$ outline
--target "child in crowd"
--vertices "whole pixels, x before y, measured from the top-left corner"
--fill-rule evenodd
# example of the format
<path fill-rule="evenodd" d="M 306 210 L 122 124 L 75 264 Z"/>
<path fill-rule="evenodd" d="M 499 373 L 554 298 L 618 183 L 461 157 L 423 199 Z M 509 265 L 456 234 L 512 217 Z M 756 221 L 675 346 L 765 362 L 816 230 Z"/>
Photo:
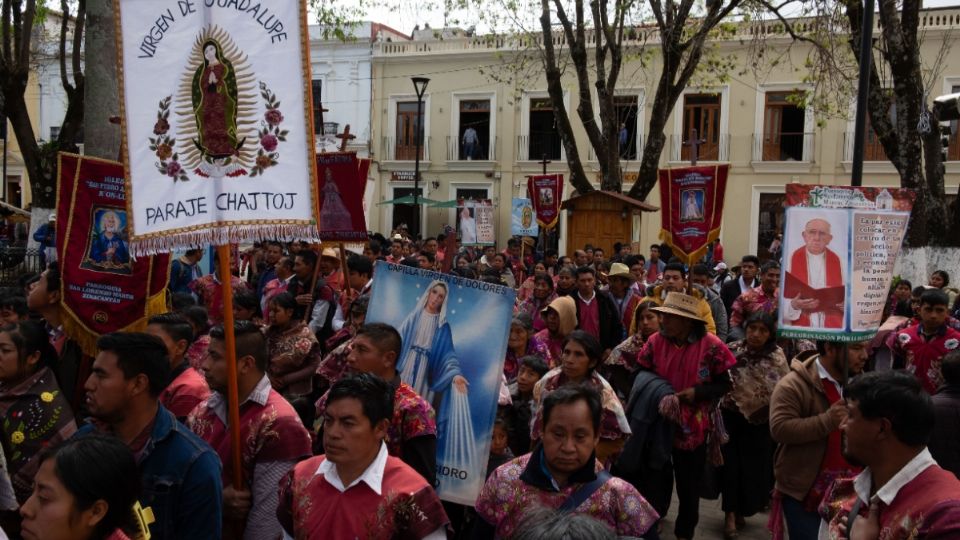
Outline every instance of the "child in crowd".
<path fill-rule="evenodd" d="M 503 416 L 498 415 L 494 422 L 486 476 L 487 477 L 500 466 L 510 461 L 515 457 L 508 445 L 508 433 L 510 426 L 509 420 Z"/>
<path fill-rule="evenodd" d="M 943 356 L 960 348 L 960 332 L 947 325 L 949 299 L 946 293 L 939 289 L 928 289 L 920 297 L 919 317 L 920 321 L 898 332 L 892 350 L 895 368 L 904 368 L 913 373 L 929 394 L 933 394 L 943 382 L 940 366 Z"/>
<path fill-rule="evenodd" d="M 530 424 L 532 413 L 531 405 L 534 387 L 549 369 L 545 360 L 538 356 L 531 355 L 520 358 L 520 365 L 516 381 L 510 385 L 512 404 L 505 414 L 509 421 L 508 430 L 508 444 L 514 455 L 523 455 L 530 451 Z"/>

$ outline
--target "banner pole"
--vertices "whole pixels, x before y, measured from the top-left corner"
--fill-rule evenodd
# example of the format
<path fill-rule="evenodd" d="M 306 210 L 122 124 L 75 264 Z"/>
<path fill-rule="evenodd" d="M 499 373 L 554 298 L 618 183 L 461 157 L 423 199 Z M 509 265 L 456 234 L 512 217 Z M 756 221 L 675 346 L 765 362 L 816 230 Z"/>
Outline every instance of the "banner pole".
<path fill-rule="evenodd" d="M 236 338 L 235 340 L 231 274 L 230 245 L 221 245 L 216 247 L 219 260 L 219 276 L 222 288 L 225 343 L 227 362 L 228 423 L 230 428 L 231 444 L 232 477 L 234 489 L 243 489 L 243 482 L 241 456 L 241 443 L 236 348 Z"/>
<path fill-rule="evenodd" d="M 520 259 L 520 263 L 518 267 L 519 275 L 517 280 L 518 290 L 522 285 L 525 279 L 525 276 L 524 267 L 525 269 L 524 260 L 525 243 L 523 240 L 523 235 L 520 236 L 521 246 Z"/>

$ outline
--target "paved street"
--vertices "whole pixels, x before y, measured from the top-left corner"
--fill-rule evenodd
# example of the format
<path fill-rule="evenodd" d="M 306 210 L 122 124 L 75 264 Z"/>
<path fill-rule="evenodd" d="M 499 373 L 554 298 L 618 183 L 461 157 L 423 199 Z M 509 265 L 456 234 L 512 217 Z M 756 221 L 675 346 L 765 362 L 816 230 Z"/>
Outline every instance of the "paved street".
<path fill-rule="evenodd" d="M 720 500 L 711 500 L 701 499 L 700 508 L 700 519 L 697 530 L 697 539 L 706 540 L 722 539 L 723 535 L 724 514 L 721 509 Z M 740 533 L 738 540 L 768 540 L 770 535 L 766 528 L 768 513 L 761 513 L 746 519 L 747 525 Z M 661 538 L 667 540 L 673 540 L 673 521 L 676 516 L 677 506 L 675 493 L 674 498 L 663 527 Z"/>

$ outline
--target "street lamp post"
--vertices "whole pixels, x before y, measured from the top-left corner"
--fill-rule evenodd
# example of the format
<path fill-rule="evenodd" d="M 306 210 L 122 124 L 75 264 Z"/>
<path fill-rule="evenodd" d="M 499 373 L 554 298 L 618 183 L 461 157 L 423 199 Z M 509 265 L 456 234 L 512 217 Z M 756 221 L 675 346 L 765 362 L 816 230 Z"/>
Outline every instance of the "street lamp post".
<path fill-rule="evenodd" d="M 416 141 L 414 185 L 414 204 L 415 208 L 414 231 L 414 240 L 418 239 L 420 235 L 421 211 L 419 199 L 420 172 L 419 172 L 423 133 L 424 128 L 423 123 L 422 106 L 423 96 L 430 79 L 423 77 L 411 77 L 417 97 L 417 114 L 415 127 L 416 131 L 415 137 Z"/>

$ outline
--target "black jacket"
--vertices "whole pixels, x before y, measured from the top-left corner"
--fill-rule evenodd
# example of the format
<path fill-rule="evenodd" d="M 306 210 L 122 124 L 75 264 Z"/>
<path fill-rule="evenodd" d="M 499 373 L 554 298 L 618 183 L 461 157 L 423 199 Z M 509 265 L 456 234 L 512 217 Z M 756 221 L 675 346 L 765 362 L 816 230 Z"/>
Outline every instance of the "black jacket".
<path fill-rule="evenodd" d="M 720 295 L 725 308 L 728 319 L 732 313 L 732 306 L 741 293 L 740 284 L 740 280 L 739 278 L 733 279 L 723 284 L 720 291 Z M 759 280 L 755 278 L 751 287 L 759 286 Z"/>
<path fill-rule="evenodd" d="M 618 309 L 612 299 L 604 292 L 597 290 L 595 293 L 595 299 L 598 303 L 599 325 L 599 340 L 603 349 L 612 349 L 618 345 L 623 341 L 623 335 L 624 331 Z M 578 327 L 580 329 L 580 304 L 578 291 L 571 294 L 576 303 Z"/>
<path fill-rule="evenodd" d="M 625 412 L 631 428 L 631 433 L 616 464 L 616 472 L 631 476 L 639 472 L 642 466 L 647 469 L 660 470 L 671 460 L 674 434 L 674 424 L 659 414 L 659 403 L 665 397 L 675 393 L 669 382 L 652 372 L 640 370 L 636 375 Z"/>

